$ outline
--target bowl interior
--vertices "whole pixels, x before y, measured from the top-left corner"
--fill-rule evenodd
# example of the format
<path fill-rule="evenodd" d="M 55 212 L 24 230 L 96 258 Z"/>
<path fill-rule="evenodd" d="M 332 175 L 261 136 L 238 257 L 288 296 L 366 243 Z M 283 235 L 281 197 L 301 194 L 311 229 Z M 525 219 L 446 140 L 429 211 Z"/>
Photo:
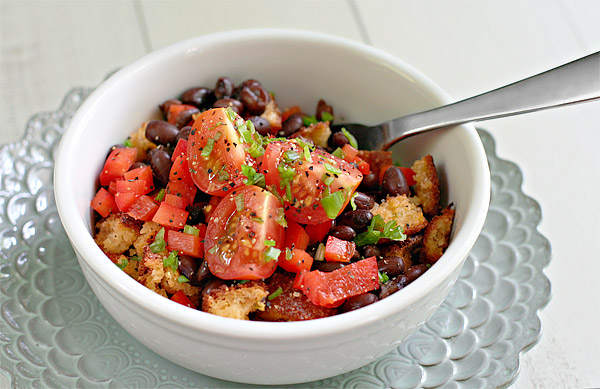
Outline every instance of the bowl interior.
<path fill-rule="evenodd" d="M 64 137 L 58 153 L 55 176 L 57 202 L 62 221 L 75 248 L 95 271 L 110 284 L 120 288 L 131 288 L 138 294 L 159 304 L 155 311 L 165 316 L 203 314 L 178 307 L 142 287 L 123 273 L 105 257 L 92 240 L 89 203 L 96 190 L 97 178 L 110 146 L 124 141 L 128 134 L 150 118 L 157 117 L 159 103 L 178 96 L 188 88 L 198 86 L 213 87 L 218 77 L 228 75 L 236 83 L 252 78 L 259 79 L 267 89 L 274 92 L 281 108 L 299 104 L 306 113 L 313 113 L 318 100 L 322 98 L 332 105 L 338 121 L 359 122 L 370 124 L 449 102 L 448 97 L 429 80 L 403 62 L 369 47 L 345 40 L 304 32 L 262 30 L 224 33 L 185 41 L 151 54 L 118 72 L 105 81 L 82 106 Z M 483 148 L 473 128 L 468 125 L 454 129 L 421 135 L 403 142 L 394 148 L 395 158 L 405 164 L 431 153 L 438 166 L 443 184 L 444 200 L 454 202 L 457 212 L 453 241 L 446 255 L 410 288 L 380 302 L 384 309 L 368 307 L 353 315 L 372 315 L 376 310 L 397 309 L 422 295 L 446 274 L 460 265 L 478 234 L 486 214 L 489 195 L 489 174 Z M 310 326 L 305 323 L 284 323 L 275 329 L 271 326 L 268 332 L 286 334 L 285 325 Z M 252 331 L 267 323 L 243 323 Z M 341 316 L 325 319 L 337 323 L 344 320 Z M 218 317 L 206 319 L 224 322 Z"/>

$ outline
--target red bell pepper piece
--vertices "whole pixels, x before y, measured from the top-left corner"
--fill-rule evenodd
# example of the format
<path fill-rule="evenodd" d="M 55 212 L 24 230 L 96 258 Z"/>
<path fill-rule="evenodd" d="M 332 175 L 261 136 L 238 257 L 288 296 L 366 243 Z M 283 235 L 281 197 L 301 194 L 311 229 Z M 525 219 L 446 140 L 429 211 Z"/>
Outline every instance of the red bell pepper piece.
<path fill-rule="evenodd" d="M 344 154 L 344 159 L 349 162 L 354 162 L 358 154 L 358 150 L 350 145 L 351 144 L 345 144 L 342 148 L 342 150 Z"/>
<path fill-rule="evenodd" d="M 109 214 L 118 210 L 118 208 L 113 195 L 103 188 L 100 188 L 92 200 L 91 205 L 92 209 L 99 213 L 103 218 L 107 217 Z"/>
<path fill-rule="evenodd" d="M 325 260 L 329 261 L 340 262 L 350 262 L 356 251 L 356 244 L 353 242 L 340 239 L 333 236 L 329 236 L 326 243 L 325 250 Z"/>
<path fill-rule="evenodd" d="M 198 188 L 194 185 L 190 185 L 184 182 L 180 181 L 170 181 L 167 186 L 166 191 L 167 194 L 172 194 L 187 199 L 189 204 L 193 203 Z"/>
<path fill-rule="evenodd" d="M 127 212 L 139 196 L 138 194 L 131 192 L 117 192 L 114 196 L 115 201 L 118 209 L 122 212 Z"/>
<path fill-rule="evenodd" d="M 310 244 L 317 243 L 323 241 L 325 237 L 333 225 L 333 220 L 325 222 L 319 224 L 305 226 L 305 231 L 308 235 L 310 239 Z"/>
<path fill-rule="evenodd" d="M 145 195 L 140 195 L 130 207 L 127 213 L 135 219 L 145 221 L 152 221 L 152 219 L 159 207 L 159 206 L 152 197 Z"/>
<path fill-rule="evenodd" d="M 162 201 L 157 211 L 152 219 L 152 221 L 166 227 L 171 227 L 175 229 L 181 229 L 185 226 L 188 216 L 188 212 Z"/>
<path fill-rule="evenodd" d="M 361 158 L 357 156 L 353 161 L 357 166 L 359 170 L 363 175 L 368 175 L 371 171 L 370 166 L 371 165 Z"/>
<path fill-rule="evenodd" d="M 146 182 L 145 194 L 150 192 L 154 189 L 152 169 L 150 166 L 143 166 L 130 170 L 123 175 L 124 180 L 129 181 L 142 180 Z"/>
<path fill-rule="evenodd" d="M 178 253 L 187 255 L 198 258 L 203 258 L 203 244 L 201 241 L 204 239 L 197 236 L 172 230 L 166 230 L 166 237 L 167 247 L 169 251 L 176 250 Z"/>
<path fill-rule="evenodd" d="M 116 148 L 109 155 L 100 174 L 100 186 L 108 186 L 110 182 L 123 176 L 128 171 L 130 166 L 134 163 L 137 157 L 137 148 Z"/>
<path fill-rule="evenodd" d="M 186 208 L 189 204 L 189 200 L 183 197 L 178 196 L 170 193 L 167 193 L 164 198 L 164 202 L 165 202 L 178 208 L 181 209 L 185 210 Z"/>
<path fill-rule="evenodd" d="M 173 162 L 180 156 L 187 156 L 188 141 L 186 139 L 180 138 L 173 152 L 171 159 Z"/>
<path fill-rule="evenodd" d="M 184 182 L 190 186 L 194 187 L 195 185 L 189 170 L 188 161 L 187 156 L 181 156 L 181 155 L 176 158 L 171 168 L 169 177 L 169 181 L 174 182 Z"/>
<path fill-rule="evenodd" d="M 353 263 L 331 272 L 322 272 L 318 270 L 298 273 L 294 282 L 294 286 L 301 290 L 315 305 L 330 307 L 341 305 L 345 299 L 379 288 L 379 277 L 376 257 L 371 257 Z"/>
<path fill-rule="evenodd" d="M 183 305 L 191 308 L 196 309 L 194 305 L 185 294 L 183 291 L 177 291 L 171 298 L 171 300 Z"/>
<path fill-rule="evenodd" d="M 278 261 L 278 265 L 285 270 L 289 272 L 296 273 L 304 272 L 309 270 L 312 266 L 314 260 L 312 256 L 305 251 L 300 249 L 292 249 L 286 248 L 282 253 Z M 288 258 L 288 251 L 290 259 Z"/>
<path fill-rule="evenodd" d="M 147 184 L 145 180 L 135 180 L 131 181 L 125 180 L 121 180 L 116 182 L 116 193 L 133 193 L 137 197 L 143 194 L 149 193 L 150 191 Z"/>

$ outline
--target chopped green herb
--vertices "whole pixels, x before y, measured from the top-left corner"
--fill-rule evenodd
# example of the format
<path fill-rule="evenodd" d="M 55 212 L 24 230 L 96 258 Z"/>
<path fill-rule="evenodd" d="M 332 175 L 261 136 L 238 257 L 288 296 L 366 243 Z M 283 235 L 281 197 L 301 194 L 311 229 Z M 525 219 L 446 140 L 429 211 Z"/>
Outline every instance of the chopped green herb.
<path fill-rule="evenodd" d="M 116 264 L 120 269 L 124 269 L 128 264 L 129 262 L 127 258 L 121 257 L 116 263 Z"/>
<path fill-rule="evenodd" d="M 250 146 L 247 150 L 250 155 L 254 158 L 257 158 L 263 155 L 264 155 L 265 151 L 264 147 L 257 142 L 256 141 L 252 141 Z"/>
<path fill-rule="evenodd" d="M 164 239 L 165 229 L 161 228 L 156 235 L 153 243 L 149 246 L 151 250 L 153 253 L 157 253 L 163 251 L 166 247 L 166 243 Z"/>
<path fill-rule="evenodd" d="M 246 125 L 250 131 L 251 134 L 254 134 L 256 131 L 254 124 L 251 120 L 247 120 L 246 123 Z"/>
<path fill-rule="evenodd" d="M 272 300 L 274 299 L 283 293 L 283 289 L 280 287 L 278 287 L 275 291 L 268 296 L 268 300 Z"/>
<path fill-rule="evenodd" d="M 133 143 L 132 145 L 130 138 L 127 138 L 125 142 L 122 144 L 126 147 L 133 147 Z"/>
<path fill-rule="evenodd" d="M 272 260 L 277 260 L 280 254 L 281 254 L 281 250 L 274 247 L 270 247 L 265 251 L 264 255 L 265 259 L 266 262 L 270 262 Z"/>
<path fill-rule="evenodd" d="M 177 283 L 182 283 L 189 282 L 189 279 L 183 275 L 180 275 L 177 280 L 179 282 Z"/>
<path fill-rule="evenodd" d="M 334 117 L 332 114 L 326 111 L 322 111 L 324 112 L 321 112 L 321 119 L 324 121 L 329 121 L 329 122 L 333 121 Z"/>
<path fill-rule="evenodd" d="M 366 231 L 359 234 L 355 237 L 354 242 L 359 246 L 378 243 L 379 239 L 388 239 L 398 241 L 406 240 L 406 236 L 400 226 L 396 226 L 396 222 L 392 221 L 385 223 L 381 215 L 375 215 L 372 220 Z"/>
<path fill-rule="evenodd" d="M 219 169 L 218 177 L 220 181 L 228 181 L 230 177 L 229 173 L 226 169 L 224 164 L 220 170 Z"/>
<path fill-rule="evenodd" d="M 237 116 L 237 115 L 230 106 L 226 108 L 226 113 L 228 117 L 229 120 L 233 123 L 235 123 Z"/>
<path fill-rule="evenodd" d="M 341 130 L 348 139 L 350 143 L 350 145 L 356 149 L 358 149 L 358 144 L 356 138 L 349 132 L 344 128 L 341 129 Z"/>
<path fill-rule="evenodd" d="M 341 170 L 335 167 L 328 163 L 324 163 L 324 166 L 327 171 L 334 174 L 341 174 L 342 172 Z"/>
<path fill-rule="evenodd" d="M 312 162 L 312 159 L 308 145 L 306 145 L 303 147 L 304 157 L 305 161 L 310 162 Z"/>
<path fill-rule="evenodd" d="M 243 193 L 240 193 L 235 196 L 235 202 L 237 211 L 240 212 L 244 210 L 245 206 L 244 196 Z"/>
<path fill-rule="evenodd" d="M 142 260 L 141 259 L 139 256 L 135 255 L 134 255 L 130 257 L 129 260 L 138 261 Z"/>
<path fill-rule="evenodd" d="M 304 148 L 308 147 L 309 151 L 311 151 L 315 149 L 315 145 L 308 142 L 307 142 L 300 137 L 298 138 L 296 138 L 296 140 L 299 146 L 303 148 Z M 285 138 L 280 138 L 285 141 L 287 139 Z"/>
<path fill-rule="evenodd" d="M 279 184 L 281 189 L 282 188 L 283 188 L 291 182 L 297 174 L 295 169 L 284 164 L 279 164 L 278 169 L 279 175 L 281 179 Z"/>
<path fill-rule="evenodd" d="M 155 197 L 155 200 L 159 202 L 160 202 L 164 199 L 165 193 L 165 189 L 163 188 L 162 187 Z"/>
<path fill-rule="evenodd" d="M 166 269 L 166 267 L 170 267 L 172 270 L 177 271 L 178 267 L 179 264 L 177 251 L 173 250 L 169 254 L 163 261 L 163 265 Z"/>
<path fill-rule="evenodd" d="M 357 195 L 358 194 L 354 193 L 351 198 L 350 201 L 351 206 L 354 211 L 355 209 L 356 211 L 357 207 L 354 200 Z"/>
<path fill-rule="evenodd" d="M 263 188 L 265 187 L 265 176 L 261 173 L 257 173 L 253 167 L 245 165 L 240 166 L 242 170 L 242 174 L 247 178 L 242 181 L 246 185 L 255 185 L 259 186 Z"/>
<path fill-rule="evenodd" d="M 210 248 L 209 248 L 208 252 L 211 254 L 215 254 L 218 250 L 218 246 L 216 245 L 215 245 Z"/>
<path fill-rule="evenodd" d="M 209 138 L 206 145 L 203 149 L 201 153 L 201 156 L 205 158 L 208 158 L 212 152 L 214 145 L 215 141 L 213 138 Z"/>
<path fill-rule="evenodd" d="M 189 225 L 186 224 L 184 227 L 183 232 L 186 234 L 197 236 L 199 236 L 199 229 L 193 226 Z"/>
<path fill-rule="evenodd" d="M 288 225 L 286 220 L 285 217 L 284 209 L 282 208 L 277 208 L 277 213 L 275 219 L 276 222 L 280 225 L 285 228 L 287 228 Z"/>
<path fill-rule="evenodd" d="M 275 246 L 276 242 L 275 241 L 270 239 L 266 239 L 264 242 L 264 245 L 267 246 Z"/>
<path fill-rule="evenodd" d="M 334 181 L 334 177 L 330 175 L 325 174 L 322 178 L 322 180 L 325 184 L 325 185 L 329 186 Z"/>
<path fill-rule="evenodd" d="M 289 182 L 287 182 L 285 186 L 286 194 L 286 199 L 291 202 L 292 200 L 291 186 Z"/>
<path fill-rule="evenodd" d="M 250 281 L 248 280 L 238 280 L 236 283 L 240 285 L 244 284 Z"/>
<path fill-rule="evenodd" d="M 285 252 L 285 257 L 286 261 L 291 261 L 293 258 L 292 254 L 292 250 L 288 247 L 286 247 Z"/>
<path fill-rule="evenodd" d="M 313 116 L 305 116 L 301 119 L 303 119 L 303 123 L 305 126 L 309 126 L 309 125 L 317 123 L 317 120 L 315 115 L 311 115 Z"/>
<path fill-rule="evenodd" d="M 288 150 L 282 153 L 283 160 L 284 163 L 291 163 L 299 159 L 300 158 L 300 154 L 294 150 Z"/>
<path fill-rule="evenodd" d="M 384 272 L 378 272 L 379 276 L 379 280 L 380 284 L 383 284 L 389 281 L 389 276 Z"/>
<path fill-rule="evenodd" d="M 345 158 L 345 154 L 342 150 L 342 149 L 338 147 L 337 149 L 332 152 L 332 156 L 333 155 L 341 159 L 343 159 Z"/>
<path fill-rule="evenodd" d="M 328 218 L 334 219 L 338 216 L 344 205 L 345 201 L 345 191 L 336 191 L 326 196 L 321 199 L 321 204 L 322 204 Z"/>

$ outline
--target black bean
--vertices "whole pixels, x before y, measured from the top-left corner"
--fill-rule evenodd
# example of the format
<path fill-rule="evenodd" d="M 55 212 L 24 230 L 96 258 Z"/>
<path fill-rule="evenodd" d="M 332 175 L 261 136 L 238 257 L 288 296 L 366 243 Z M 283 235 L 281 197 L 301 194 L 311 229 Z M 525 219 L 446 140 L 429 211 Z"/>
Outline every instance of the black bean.
<path fill-rule="evenodd" d="M 337 220 L 339 225 L 346 225 L 351 227 L 357 231 L 366 228 L 370 223 L 373 217 L 372 213 L 368 210 L 362 209 L 356 209 L 358 210 L 348 211 L 343 213 L 339 216 Z"/>
<path fill-rule="evenodd" d="M 170 99 L 166 101 L 159 105 L 159 107 L 164 116 L 166 117 L 170 106 L 172 105 L 176 105 L 181 104 L 183 103 L 179 100 L 175 99 Z"/>
<path fill-rule="evenodd" d="M 329 231 L 329 235 L 336 237 L 336 238 L 344 240 L 349 241 L 353 240 L 356 236 L 356 232 L 355 231 L 352 227 L 345 225 L 341 225 L 334 227 Z"/>
<path fill-rule="evenodd" d="M 356 192 L 353 196 L 353 201 L 357 209 L 362 209 L 371 210 L 374 206 L 375 202 L 373 198 L 370 196 L 364 193 L 360 192 Z"/>
<path fill-rule="evenodd" d="M 169 179 L 169 175 L 172 164 L 171 155 L 161 146 L 158 147 L 149 151 L 148 155 L 148 159 L 149 163 L 152 168 L 154 178 L 164 186 L 168 185 Z"/>
<path fill-rule="evenodd" d="M 376 258 L 380 258 L 382 254 L 381 255 L 381 250 L 375 245 L 367 245 L 363 247 L 363 254 L 365 258 L 376 257 Z"/>
<path fill-rule="evenodd" d="M 263 113 L 269 100 L 269 94 L 262 86 L 254 84 L 255 85 L 246 85 L 242 87 L 240 94 L 240 99 L 249 113 L 259 115 Z"/>
<path fill-rule="evenodd" d="M 368 192 L 377 191 L 379 188 L 379 180 L 378 176 L 373 173 L 370 173 L 363 176 L 363 179 L 359 187 L 359 188 Z"/>
<path fill-rule="evenodd" d="M 332 143 L 334 147 L 342 147 L 345 145 L 351 143 L 344 133 L 340 131 L 338 132 L 333 133 L 332 138 Z"/>
<path fill-rule="evenodd" d="M 401 274 L 405 271 L 405 264 L 403 258 L 395 256 L 389 256 L 391 257 L 386 257 L 377 261 L 379 271 L 385 273 L 390 277 L 395 277 Z"/>
<path fill-rule="evenodd" d="M 381 286 L 379 294 L 379 298 L 381 299 L 385 298 L 398 291 L 405 287 L 409 283 L 408 279 L 405 275 L 401 275 L 396 277 L 389 280 Z"/>
<path fill-rule="evenodd" d="M 147 124 L 145 134 L 147 139 L 156 144 L 161 145 L 175 145 L 177 136 L 180 132 L 177 127 L 165 121 L 161 120 L 152 120 Z"/>
<path fill-rule="evenodd" d="M 338 269 L 343 267 L 347 264 L 342 262 L 322 261 L 314 261 L 313 264 L 314 268 L 323 272 L 330 272 Z"/>
<path fill-rule="evenodd" d="M 199 267 L 196 277 L 195 281 L 197 285 L 200 285 L 209 279 L 212 275 L 209 269 L 208 264 L 206 261 L 202 261 L 202 262 Z"/>
<path fill-rule="evenodd" d="M 232 98 L 240 100 L 241 98 L 241 92 L 244 86 L 262 86 L 260 82 L 258 80 L 250 79 L 249 79 L 244 81 L 236 87 L 235 87 L 231 96 Z"/>
<path fill-rule="evenodd" d="M 326 112 L 332 116 L 333 118 L 333 108 L 329 105 L 323 100 L 322 99 L 318 101 L 318 102 L 316 110 L 316 117 L 318 121 L 324 120 L 323 117 L 323 113 Z"/>
<path fill-rule="evenodd" d="M 295 114 L 290 115 L 282 125 L 282 129 L 279 134 L 285 137 L 288 137 L 304 126 L 303 122 L 302 115 L 297 113 L 293 113 Z"/>
<path fill-rule="evenodd" d="M 418 264 L 420 265 L 415 265 L 410 267 L 405 271 L 405 275 L 409 281 L 409 283 L 412 282 L 418 278 L 425 272 L 426 272 L 428 268 L 427 266 L 423 264 Z"/>
<path fill-rule="evenodd" d="M 213 104 L 213 108 L 226 108 L 231 107 L 233 111 L 237 113 L 238 115 L 242 115 L 244 110 L 244 105 L 241 101 L 231 98 L 227 97 L 215 101 Z"/>
<path fill-rule="evenodd" d="M 214 93 L 210 89 L 202 87 L 197 87 L 186 90 L 181 96 L 181 100 L 184 104 L 188 104 L 196 106 L 197 108 L 204 109 L 212 106 L 212 105 L 216 99 Z"/>
<path fill-rule="evenodd" d="M 265 136 L 269 135 L 271 130 L 271 126 L 270 122 L 266 119 L 259 116 L 254 116 L 249 118 L 249 120 L 253 123 L 255 127 L 257 132 L 263 136 Z"/>
<path fill-rule="evenodd" d="M 175 118 L 169 118 L 169 121 L 173 121 L 174 125 L 179 129 L 180 129 L 189 124 L 193 119 L 193 115 L 194 115 L 200 112 L 198 108 L 192 106 L 191 108 L 177 112 Z"/>
<path fill-rule="evenodd" d="M 197 202 L 187 207 L 186 210 L 188 213 L 188 218 L 186 223 L 190 225 L 202 224 L 205 223 L 205 219 L 204 208 L 207 204 L 206 202 Z"/>
<path fill-rule="evenodd" d="M 147 166 L 149 166 L 146 163 L 142 162 L 134 162 L 129 168 L 129 170 L 131 170 L 142 167 Z"/>
<path fill-rule="evenodd" d="M 183 139 L 188 140 L 192 127 L 190 126 L 183 126 L 176 137 L 175 145 L 180 140 L 178 139 Z"/>
<path fill-rule="evenodd" d="M 199 269 L 199 264 L 200 260 L 184 254 L 181 254 L 178 256 L 179 262 L 178 270 L 181 275 L 185 276 L 189 280 L 191 284 L 195 281 L 198 269 Z"/>
<path fill-rule="evenodd" d="M 383 176 L 382 182 L 382 186 L 383 192 L 392 196 L 403 195 L 407 195 L 410 193 L 410 189 L 404 176 L 401 169 L 396 166 L 390 166 L 385 172 Z"/>
<path fill-rule="evenodd" d="M 365 293 L 347 298 L 341 308 L 341 312 L 347 312 L 361 308 L 371 304 L 379 300 L 379 299 L 375 294 L 371 293 Z"/>
<path fill-rule="evenodd" d="M 216 99 L 220 99 L 231 96 L 234 90 L 234 86 L 233 82 L 230 78 L 226 77 L 220 77 L 217 81 L 214 91 L 214 96 L 215 94 Z"/>

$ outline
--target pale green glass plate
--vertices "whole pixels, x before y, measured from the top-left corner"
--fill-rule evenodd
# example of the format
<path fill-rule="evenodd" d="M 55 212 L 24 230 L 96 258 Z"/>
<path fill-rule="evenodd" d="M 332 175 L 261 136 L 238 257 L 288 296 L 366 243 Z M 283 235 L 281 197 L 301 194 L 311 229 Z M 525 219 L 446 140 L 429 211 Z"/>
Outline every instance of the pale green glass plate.
<path fill-rule="evenodd" d="M 84 387 L 88 388 L 157 387 L 249 387 L 207 377 L 180 367 L 151 352 L 122 329 L 102 307 L 86 283 L 56 212 L 52 184 L 53 163 L 57 145 L 74 112 L 91 92 L 91 87 L 71 90 L 58 111 L 36 115 L 29 121 L 24 139 L 0 147 L 0 334 L 1 352 L 0 387 Z M 484 227 L 451 293 L 433 317 L 418 331 L 393 352 L 358 370 L 329 379 L 301 385 L 305 387 L 407 388 L 420 387 L 496 387 L 509 385 L 518 375 L 520 354 L 535 344 L 540 336 L 541 324 L 537 313 L 549 300 L 551 286 L 542 269 L 550 262 L 550 244 L 537 230 L 541 215 L 539 204 L 521 192 L 522 174 L 515 164 L 496 158 L 492 136 L 480 129 L 492 174 L 492 194 L 490 210 Z"/>

